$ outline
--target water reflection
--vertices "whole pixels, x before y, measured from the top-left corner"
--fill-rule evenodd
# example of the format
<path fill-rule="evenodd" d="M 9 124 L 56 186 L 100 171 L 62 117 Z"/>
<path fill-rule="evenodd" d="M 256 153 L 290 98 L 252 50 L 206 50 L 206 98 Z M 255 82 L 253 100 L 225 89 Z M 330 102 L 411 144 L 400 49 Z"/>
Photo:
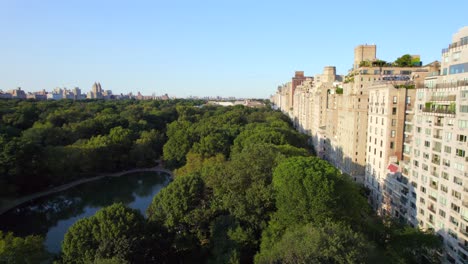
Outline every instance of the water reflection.
<path fill-rule="evenodd" d="M 169 178 L 167 174 L 163 173 L 146 172 L 126 175 L 119 177 L 108 177 L 92 182 L 86 183 L 58 193 L 36 199 L 11 210 L 0 216 L 0 230 L 13 232 L 18 236 L 24 236 L 34 234 L 38 234 L 46 237 L 46 245 L 50 252 L 57 253 L 60 251 L 60 245 L 66 231 L 72 224 L 81 218 L 90 216 L 103 207 L 118 202 L 126 204 L 132 208 L 140 210 L 143 214 L 151 202 L 154 195 L 158 193 L 161 189 L 169 183 Z"/>

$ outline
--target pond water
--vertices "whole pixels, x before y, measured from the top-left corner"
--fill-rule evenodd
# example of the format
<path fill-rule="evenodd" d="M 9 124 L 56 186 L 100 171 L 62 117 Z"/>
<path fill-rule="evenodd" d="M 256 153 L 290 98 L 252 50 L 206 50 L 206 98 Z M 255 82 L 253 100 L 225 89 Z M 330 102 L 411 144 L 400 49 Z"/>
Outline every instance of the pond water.
<path fill-rule="evenodd" d="M 88 217 L 94 215 L 100 208 L 116 203 L 121 202 L 132 208 L 140 210 L 144 216 L 147 208 L 156 194 L 170 182 L 170 175 L 163 172 L 145 172 L 124 175 L 120 177 L 106 177 L 101 179 L 76 186 L 69 189 L 33 200 L 10 210 L 0 216 L 0 230 L 13 232 L 17 236 L 25 236 L 33 234 L 45 237 L 45 244 L 48 250 L 52 253 L 59 253 L 64 236 L 69 227 L 78 220 L 84 217 Z"/>

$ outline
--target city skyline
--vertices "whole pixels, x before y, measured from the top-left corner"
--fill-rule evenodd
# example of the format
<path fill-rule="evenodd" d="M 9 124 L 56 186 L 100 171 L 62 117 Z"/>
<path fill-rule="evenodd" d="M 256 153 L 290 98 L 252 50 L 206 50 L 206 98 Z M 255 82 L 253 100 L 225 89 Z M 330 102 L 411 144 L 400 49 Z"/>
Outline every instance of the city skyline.
<path fill-rule="evenodd" d="M 254 3 L 243 1 L 232 3 L 221 3 L 216 1 L 196 2 L 155 2 L 126 3 L 103 1 L 98 2 L 24 1 L 6 1 L 0 4 L 0 22 L 5 26 L 0 31 L 3 41 L 0 45 L 0 55 L 2 59 L 0 89 L 8 90 L 20 87 L 27 91 L 50 89 L 54 87 L 75 87 L 86 88 L 97 79 L 118 94 L 139 91 L 143 94 L 170 94 L 178 97 L 215 95 L 226 96 L 267 98 L 271 93 L 271 89 L 288 77 L 288 73 L 298 70 L 305 71 L 306 75 L 313 75 L 320 72 L 323 66 L 335 65 L 339 74 L 345 74 L 352 67 L 350 54 L 355 45 L 376 43 L 379 47 L 381 59 L 392 61 L 404 54 L 420 54 L 423 63 L 430 63 L 440 57 L 440 47 L 447 46 L 446 40 L 450 38 L 449 27 L 453 31 L 463 26 L 458 16 L 454 16 L 450 6 L 441 5 L 436 7 L 398 1 L 392 2 L 393 12 L 385 12 L 381 5 L 375 2 L 329 3 L 310 3 L 298 1 L 290 3 Z M 468 2 L 458 1 L 457 6 L 461 11 L 467 8 Z M 426 18 L 437 16 L 437 23 L 432 24 Z"/>

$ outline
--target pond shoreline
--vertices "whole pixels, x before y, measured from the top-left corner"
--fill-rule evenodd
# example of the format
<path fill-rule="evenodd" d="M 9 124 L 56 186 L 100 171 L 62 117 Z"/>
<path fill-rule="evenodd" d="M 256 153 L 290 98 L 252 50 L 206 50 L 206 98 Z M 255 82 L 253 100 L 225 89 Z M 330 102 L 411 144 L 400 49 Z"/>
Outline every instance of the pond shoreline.
<path fill-rule="evenodd" d="M 10 200 L 1 200 L 0 207 L 0 215 L 22 204 L 40 197 L 66 190 L 75 186 L 85 183 L 101 179 L 107 177 L 119 177 L 128 174 L 142 172 L 163 172 L 169 174 L 172 179 L 173 175 L 172 171 L 166 169 L 159 165 L 154 167 L 148 168 L 138 168 L 119 172 L 113 173 L 102 173 L 97 176 L 89 178 L 80 179 L 69 183 L 54 187 L 50 189 L 25 196 L 16 199 Z"/>

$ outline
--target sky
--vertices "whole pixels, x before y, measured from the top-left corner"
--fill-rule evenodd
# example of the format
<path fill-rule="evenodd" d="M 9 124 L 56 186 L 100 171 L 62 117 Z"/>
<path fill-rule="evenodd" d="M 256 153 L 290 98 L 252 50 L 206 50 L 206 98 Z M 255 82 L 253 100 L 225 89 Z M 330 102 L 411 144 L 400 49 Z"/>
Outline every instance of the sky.
<path fill-rule="evenodd" d="M 189 1 L 169 0 L 165 1 L 73 0 L 0 0 L 0 89 L 5 91 L 19 87 L 26 91 L 51 90 L 56 87 L 79 87 L 86 93 L 95 81 L 99 81 L 104 89 L 110 89 L 116 94 L 140 91 L 143 95 L 162 94 L 179 97 L 196 96 L 228 96 L 258 98 L 267 98 L 276 91 L 277 86 L 290 80 L 296 70 L 303 70 L 308 77 L 321 73 L 324 66 L 333 65 L 339 74 L 345 74 L 352 67 L 354 47 L 361 44 L 377 44 L 377 58 L 392 61 L 404 54 L 419 54 L 424 64 L 440 59 L 441 49 L 447 47 L 456 31 L 468 24 L 468 19 L 462 10 L 468 10 L 468 0 L 454 0 L 447 4 L 437 1 L 305 1 L 245 0 Z"/>

